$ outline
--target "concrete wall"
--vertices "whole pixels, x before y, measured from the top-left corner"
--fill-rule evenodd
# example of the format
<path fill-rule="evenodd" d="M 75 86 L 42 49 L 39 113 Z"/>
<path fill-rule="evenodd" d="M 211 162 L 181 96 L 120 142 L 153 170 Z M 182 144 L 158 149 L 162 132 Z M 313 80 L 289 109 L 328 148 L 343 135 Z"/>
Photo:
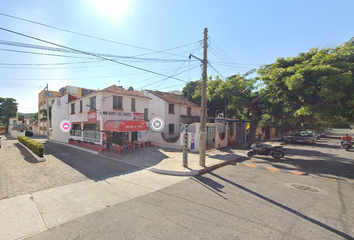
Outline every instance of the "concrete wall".
<path fill-rule="evenodd" d="M 22 131 L 24 132 L 21 132 L 16 130 L 12 130 L 11 132 L 11 136 L 15 137 L 16 139 L 17 137 L 18 136 L 25 136 L 25 130 Z"/>
<path fill-rule="evenodd" d="M 217 124 L 216 122 L 215 127 L 215 147 L 218 148 L 223 148 L 228 146 L 228 126 L 226 126 L 224 125 L 226 124 Z M 222 133 L 219 128 L 219 127 L 225 126 L 225 133 L 225 137 L 222 139 L 220 138 L 220 134 Z"/>
<path fill-rule="evenodd" d="M 67 105 L 68 99 L 68 95 L 65 95 L 61 97 L 57 97 L 54 104 L 52 108 L 52 140 L 63 142 L 67 143 L 70 135 L 69 133 L 65 133 L 61 131 L 59 126 L 61 121 L 67 119 L 68 121 L 68 103 Z"/>

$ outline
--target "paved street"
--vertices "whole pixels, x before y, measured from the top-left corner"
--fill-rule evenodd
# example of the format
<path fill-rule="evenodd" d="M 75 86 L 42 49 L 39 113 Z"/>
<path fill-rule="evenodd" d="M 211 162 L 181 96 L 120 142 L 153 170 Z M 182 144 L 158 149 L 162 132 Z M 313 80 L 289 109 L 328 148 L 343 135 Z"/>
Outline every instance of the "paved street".
<path fill-rule="evenodd" d="M 339 147 L 339 140 L 335 139 L 345 132 L 334 130 L 332 138 L 321 139 L 316 146 L 304 145 L 286 144 L 287 154 L 285 160 L 275 160 L 271 157 L 257 156 L 250 159 L 240 160 L 238 165 L 230 165 L 193 178 L 161 175 L 142 168 L 158 163 L 175 162 L 181 164 L 180 153 L 161 149 L 149 148 L 122 156 L 112 155 L 116 160 L 63 145 L 46 141 L 43 137 L 36 140 L 45 143 L 47 162 L 37 162 L 12 139 L 3 140 L 3 147 L 0 154 L 1 178 L 1 191 L 5 193 L 0 202 L 0 238 L 11 239 L 27 236 L 31 239 L 217 239 L 353 239 L 354 214 L 353 151 L 347 152 Z M 209 158 L 228 159 L 237 156 L 245 155 L 246 151 L 228 149 L 208 153 Z M 308 175 L 298 175 L 274 171 L 278 169 L 302 171 Z"/>
<path fill-rule="evenodd" d="M 328 178 L 334 180 L 339 180 L 354 183 L 354 148 L 347 152 L 347 151 L 340 147 L 340 142 L 339 138 L 349 131 L 336 129 L 326 138 L 319 139 L 316 145 L 290 144 L 284 144 L 286 151 L 286 155 L 284 159 L 278 160 L 274 159 L 270 156 L 255 156 L 243 162 L 246 164 L 251 164 L 263 168 L 267 166 L 273 167 L 279 169 L 294 170 L 304 172 L 310 174 L 311 176 Z M 271 143 L 275 145 L 279 145 L 279 143 Z"/>
<path fill-rule="evenodd" d="M 314 178 L 310 176 L 302 176 L 229 165 L 209 173 L 186 180 L 159 191 L 124 202 L 103 210 L 88 215 L 28 238 L 32 240 L 57 239 L 232 239 L 329 239 L 354 239 L 354 233 L 354 190 L 353 185 L 329 181 L 323 178 Z"/>
<path fill-rule="evenodd" d="M 140 168 L 112 160 L 98 155 L 94 155 L 90 153 L 58 144 L 44 141 L 46 139 L 36 139 L 44 143 L 47 160 L 44 162 L 38 162 L 22 147 L 17 143 L 17 139 L 9 138 L 9 135 L 2 134 L 2 145 L 0 157 L 0 199 L 4 199 L 48 189 L 82 181 L 90 179 L 95 180 L 101 177 L 112 175 Z"/>

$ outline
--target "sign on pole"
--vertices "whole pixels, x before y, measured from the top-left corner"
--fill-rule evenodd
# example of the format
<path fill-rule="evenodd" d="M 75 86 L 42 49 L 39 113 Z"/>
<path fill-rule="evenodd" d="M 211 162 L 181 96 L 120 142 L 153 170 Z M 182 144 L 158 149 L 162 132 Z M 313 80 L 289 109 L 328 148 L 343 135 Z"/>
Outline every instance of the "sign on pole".
<path fill-rule="evenodd" d="M 188 167 L 188 151 L 187 153 L 188 149 L 188 125 L 185 125 L 183 128 L 184 137 L 183 146 L 183 165 L 184 167 Z"/>

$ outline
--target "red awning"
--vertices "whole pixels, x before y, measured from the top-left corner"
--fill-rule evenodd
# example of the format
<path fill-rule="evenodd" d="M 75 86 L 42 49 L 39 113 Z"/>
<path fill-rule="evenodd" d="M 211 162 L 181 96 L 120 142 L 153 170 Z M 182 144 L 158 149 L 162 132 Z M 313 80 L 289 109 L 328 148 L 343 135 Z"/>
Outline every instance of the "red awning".
<path fill-rule="evenodd" d="M 103 130 L 107 131 L 126 132 L 131 132 L 147 130 L 147 126 L 145 122 L 143 121 L 124 121 L 114 120 L 110 120 L 105 122 Z"/>

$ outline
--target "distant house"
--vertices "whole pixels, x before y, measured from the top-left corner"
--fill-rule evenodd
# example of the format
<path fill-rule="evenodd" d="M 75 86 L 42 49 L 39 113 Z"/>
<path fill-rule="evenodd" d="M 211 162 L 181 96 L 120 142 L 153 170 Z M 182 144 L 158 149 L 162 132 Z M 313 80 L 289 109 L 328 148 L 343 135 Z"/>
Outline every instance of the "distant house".
<path fill-rule="evenodd" d="M 180 149 L 181 145 L 180 140 L 180 134 L 182 130 L 182 124 L 189 124 L 193 123 L 200 122 L 200 113 L 201 115 L 200 105 L 191 101 L 184 97 L 180 91 L 165 92 L 157 91 L 152 91 L 148 90 L 143 93 L 147 96 L 151 98 L 149 105 L 149 113 L 150 111 L 149 120 L 150 120 L 156 117 L 163 119 L 165 124 L 164 129 L 160 132 L 155 132 L 150 129 L 150 139 L 155 145 L 165 147 Z"/>
<path fill-rule="evenodd" d="M 9 119 L 8 133 L 12 136 L 14 137 L 21 136 L 25 136 L 25 130 L 28 130 L 29 128 L 29 123 L 31 119 L 32 118 L 24 118 L 24 121 L 18 121 L 18 118 L 15 118 L 13 117 Z"/>

